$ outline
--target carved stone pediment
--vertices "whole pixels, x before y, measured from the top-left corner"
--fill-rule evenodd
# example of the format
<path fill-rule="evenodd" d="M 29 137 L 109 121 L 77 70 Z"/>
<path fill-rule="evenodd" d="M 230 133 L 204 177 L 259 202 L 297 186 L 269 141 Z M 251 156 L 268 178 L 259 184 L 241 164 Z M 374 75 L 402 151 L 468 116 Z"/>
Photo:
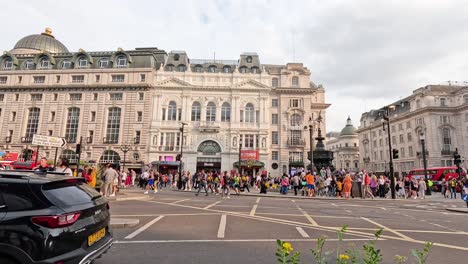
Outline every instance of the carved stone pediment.
<path fill-rule="evenodd" d="M 252 89 L 269 89 L 269 87 L 257 81 L 249 79 L 250 80 L 248 80 L 233 84 L 233 88 Z"/>
<path fill-rule="evenodd" d="M 168 78 L 166 79 L 165 79 L 156 83 L 156 86 L 161 87 L 192 87 L 193 85 L 191 84 L 176 78 Z"/>

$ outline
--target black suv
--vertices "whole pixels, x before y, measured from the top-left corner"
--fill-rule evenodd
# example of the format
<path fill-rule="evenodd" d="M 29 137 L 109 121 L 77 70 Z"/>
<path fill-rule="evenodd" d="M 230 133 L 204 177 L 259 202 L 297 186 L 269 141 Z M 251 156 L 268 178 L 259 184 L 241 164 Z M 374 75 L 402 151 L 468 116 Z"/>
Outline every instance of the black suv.
<path fill-rule="evenodd" d="M 0 264 L 48 263 L 58 264 L 75 263 L 90 263 L 104 253 L 111 247 L 113 239 L 110 230 L 110 212 L 107 200 L 92 188 L 88 186 L 82 178 L 68 177 L 47 172 L 45 173 L 29 171 L 0 171 Z"/>

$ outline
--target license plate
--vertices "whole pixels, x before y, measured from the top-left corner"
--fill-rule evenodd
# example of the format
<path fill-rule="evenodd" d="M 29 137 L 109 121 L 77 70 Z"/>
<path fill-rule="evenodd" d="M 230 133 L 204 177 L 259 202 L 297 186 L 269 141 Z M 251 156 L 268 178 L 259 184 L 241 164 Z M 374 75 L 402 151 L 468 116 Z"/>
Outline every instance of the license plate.
<path fill-rule="evenodd" d="M 88 246 L 90 246 L 92 245 L 104 237 L 105 237 L 106 233 L 106 228 L 102 228 L 104 229 L 101 229 L 95 233 L 89 236 L 88 237 Z"/>

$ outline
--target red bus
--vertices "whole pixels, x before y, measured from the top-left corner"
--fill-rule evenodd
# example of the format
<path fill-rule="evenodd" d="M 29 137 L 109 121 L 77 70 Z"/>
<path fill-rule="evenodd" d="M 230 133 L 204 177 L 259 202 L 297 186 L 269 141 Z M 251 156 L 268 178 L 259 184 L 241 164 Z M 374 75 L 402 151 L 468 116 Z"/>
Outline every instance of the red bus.
<path fill-rule="evenodd" d="M 456 173 L 457 167 L 455 166 L 451 166 L 453 167 L 437 167 L 427 168 L 427 171 L 428 179 L 432 180 L 434 184 L 433 188 L 434 188 L 435 191 L 440 190 L 440 185 L 443 178 L 444 180 L 444 177 L 447 182 L 450 178 L 458 178 L 459 176 L 457 172 Z M 424 174 L 424 169 L 422 168 L 417 168 L 419 169 L 415 169 L 411 170 L 407 176 L 410 179 L 416 178 L 418 180 L 425 177 Z M 462 176 L 466 176 L 466 173 L 462 172 Z"/>
<path fill-rule="evenodd" d="M 20 161 L 16 161 L 12 163 L 11 164 L 14 169 L 25 170 L 31 170 L 36 167 L 36 166 L 40 164 L 39 162 L 37 163 L 36 163 L 33 161 L 23 161 L 25 162 Z"/>

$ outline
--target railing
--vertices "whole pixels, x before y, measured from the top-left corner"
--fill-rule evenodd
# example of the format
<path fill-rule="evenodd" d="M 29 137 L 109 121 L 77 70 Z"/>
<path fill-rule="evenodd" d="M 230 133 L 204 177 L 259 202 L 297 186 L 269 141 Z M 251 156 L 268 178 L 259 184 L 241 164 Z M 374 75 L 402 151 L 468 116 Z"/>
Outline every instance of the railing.
<path fill-rule="evenodd" d="M 118 137 L 104 137 L 103 139 L 103 143 L 106 144 L 117 144 L 118 142 Z"/>
<path fill-rule="evenodd" d="M 452 155 L 453 153 L 453 151 L 451 150 L 444 149 L 441 151 L 441 155 L 448 156 Z"/>
<path fill-rule="evenodd" d="M 22 137 L 21 139 L 21 143 L 32 143 L 33 138 L 31 137 Z"/>
<path fill-rule="evenodd" d="M 76 143 L 76 136 L 73 137 L 71 136 L 67 137 L 65 137 L 65 139 L 67 142 L 68 143 Z"/>
<path fill-rule="evenodd" d="M 306 144 L 305 140 L 296 140 L 288 139 L 288 146 L 291 147 L 305 147 L 306 145 Z"/>

